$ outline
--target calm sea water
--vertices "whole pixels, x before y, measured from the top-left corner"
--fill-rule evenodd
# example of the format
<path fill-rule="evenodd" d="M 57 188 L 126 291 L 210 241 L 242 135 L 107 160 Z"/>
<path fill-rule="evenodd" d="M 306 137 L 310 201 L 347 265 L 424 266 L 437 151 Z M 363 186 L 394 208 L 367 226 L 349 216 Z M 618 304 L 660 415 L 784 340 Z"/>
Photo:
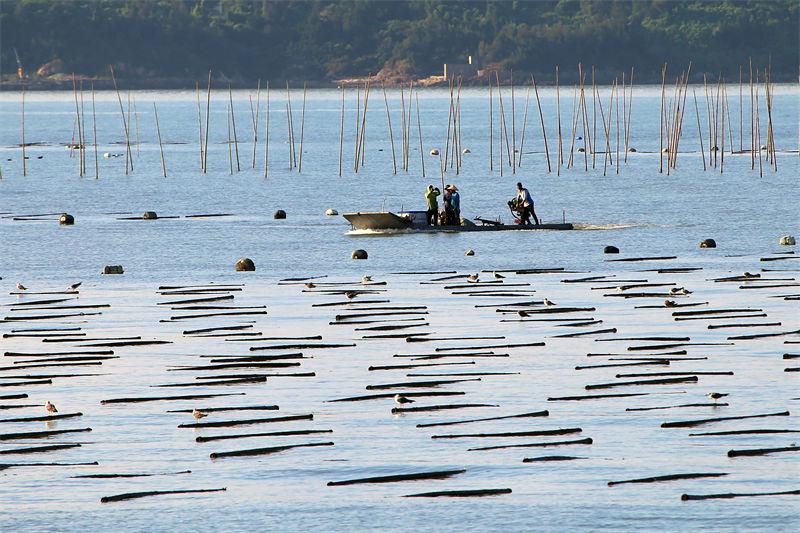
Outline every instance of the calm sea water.
<path fill-rule="evenodd" d="M 798 293 L 796 260 L 759 261 L 798 249 L 777 244 L 785 233 L 800 237 L 797 86 L 776 86 L 772 113 L 778 168 L 751 169 L 750 153 L 729 153 L 749 146 L 749 96 L 745 100 L 740 140 L 738 90 L 729 87 L 731 126 L 726 125 L 724 165 L 704 171 L 693 101 L 689 96 L 676 170 L 659 172 L 660 87 L 633 90 L 628 161 L 615 167 L 574 152 L 575 166 L 557 171 L 558 119 L 554 89 L 540 90 L 552 172 L 548 171 L 536 100 L 530 95 L 520 168 L 500 171 L 497 94 L 490 147 L 488 89 L 464 89 L 460 99 L 462 167 L 440 176 L 440 160 L 428 152 L 445 147 L 450 99 L 443 89 L 419 92 L 420 129 L 412 106 L 408 173 L 400 168 L 401 100 L 398 90 L 387 91 L 398 167 L 395 175 L 383 95 L 373 88 L 368 104 L 363 167 L 353 173 L 357 121 L 355 89 L 346 94 L 342 172 L 338 177 L 342 100 L 338 90 L 309 90 L 302 121 L 303 91 L 291 91 L 298 164 L 302 123 L 302 171 L 290 167 L 285 90 L 270 92 L 268 177 L 264 179 L 266 93 L 262 90 L 254 169 L 251 91 L 233 92 L 240 170 L 230 171 L 226 92 L 212 92 L 207 173 L 200 171 L 196 98 L 194 92 L 131 92 L 133 171 L 126 174 L 124 132 L 116 94 L 96 94 L 99 179 L 95 179 L 94 147 L 87 147 L 87 175 L 79 177 L 79 159 L 64 145 L 72 141 L 76 103 L 71 93 L 26 93 L 25 136 L 27 176 L 22 175 L 21 95 L 0 93 L 0 288 L 3 316 L 12 316 L 11 305 L 48 297 L 12 294 L 18 281 L 32 292 L 59 291 L 82 280 L 78 305 L 111 304 L 100 315 L 2 324 L 3 333 L 25 328 L 82 327 L 89 337 L 140 336 L 173 344 L 113 348 L 118 357 L 95 366 L 0 371 L 0 386 L 23 374 L 101 374 L 53 380 L 53 384 L 0 387 L 0 395 L 27 392 L 29 399 L 0 400 L 0 405 L 37 405 L 0 411 L 0 419 L 42 415 L 45 400 L 83 417 L 53 422 L 0 422 L 0 433 L 92 427 L 92 432 L 0 442 L 0 451 L 52 443 L 81 442 L 80 448 L 35 454 L 4 454 L 0 463 L 98 462 L 98 466 L 22 466 L 2 470 L 0 525 L 7 531 L 276 530 L 467 530 L 482 531 L 651 530 L 791 531 L 800 523 L 796 495 L 681 502 L 680 494 L 755 493 L 797 490 L 798 464 L 792 453 L 728 459 L 729 449 L 786 447 L 797 441 L 796 433 L 690 437 L 695 432 L 765 428 L 797 430 L 797 377 L 781 354 L 796 352 L 797 335 L 728 341 L 728 336 L 800 329 L 797 302 L 776 297 Z M 459 186 L 464 216 L 511 220 L 506 204 L 520 180 L 532 191 L 540 219 L 574 222 L 579 231 L 377 235 L 351 232 L 341 216 L 327 217 L 324 210 L 353 211 L 423 209 L 425 187 L 443 181 Z M 207 362 L 200 354 L 253 355 L 250 343 L 184 336 L 183 330 L 248 324 L 265 337 L 323 336 L 323 341 L 357 346 L 303 351 L 311 358 L 283 372 L 316 372 L 314 377 L 282 377 L 251 385 L 154 388 L 193 381 L 200 373 L 167 370 Z M 463 340 L 407 344 L 403 339 L 361 340 L 364 331 L 328 323 L 349 306 L 311 307 L 343 297 L 303 291 L 305 286 L 277 284 L 283 278 L 328 275 L 318 282 L 357 282 L 365 273 L 387 283 L 385 293 L 355 298 L 385 299 L 393 306 L 428 305 L 425 330 L 437 337 L 505 336 L 506 340 Z M 636 309 L 663 303 L 663 298 L 616 298 L 593 283 L 565 284 L 561 280 L 591 276 L 676 284 L 694 292 L 678 302 L 709 302 L 701 308 L 762 308 L 767 318 L 675 322 L 666 309 Z M 438 387 L 387 389 L 391 392 L 458 391 L 465 396 L 419 397 L 416 405 L 477 402 L 496 406 L 393 416 L 391 399 L 329 404 L 330 399 L 370 394 L 365 385 L 436 379 L 412 374 L 512 372 Z M 184 312 L 157 304 L 184 297 L 157 295 L 158 286 L 210 284 L 245 284 L 229 306 L 267 306 L 268 314 L 159 322 Z M 397 272 L 506 270 L 562 267 L 566 272 L 505 277 L 535 292 L 520 298 L 460 296 L 429 282 L 436 274 L 401 275 Z M 574 370 L 575 366 L 614 362 L 588 353 L 632 356 L 628 348 L 646 341 L 596 341 L 615 337 L 688 336 L 693 343 L 726 343 L 686 347 L 686 357 L 708 358 L 661 365 Z M 499 322 L 510 317 L 478 305 L 544 298 L 563 306 L 596 308 L 576 315 L 604 321 L 584 328 L 564 327 L 562 322 Z M 546 346 L 494 349 L 510 357 L 424 360 L 467 364 L 406 370 L 368 371 L 368 366 L 406 363 L 400 355 L 430 353 L 439 347 L 541 342 Z M 215 412 L 206 421 L 314 413 L 314 420 L 199 430 L 175 427 L 194 419 L 175 409 L 276 404 L 280 411 Z M 734 372 L 730 375 L 699 375 L 699 382 L 586 390 L 584 386 L 628 379 L 615 374 L 662 371 Z M 327 487 L 327 481 L 458 468 L 468 471 L 447 480 Z M 579 436 L 430 439 L 433 434 L 507 432 L 580 427 Z M 223 392 L 247 394 L 204 400 L 102 405 L 107 398 Z M 210 452 L 327 441 L 335 446 L 301 448 L 264 456 L 210 460 Z M 754 290 L 710 280 L 764 268 L 784 271 L 760 273 L 789 286 Z M 42 343 L 40 338 L 13 337 L 0 340 L 4 352 L 77 351 L 77 343 Z M 223 487 L 227 492 L 162 496 L 101 505 L 100 497 L 127 492 Z M 690 472 L 726 472 L 726 477 L 608 487 L 608 481 Z M 402 498 L 415 492 L 510 487 L 512 494 L 483 498 Z M 745 419 L 685 429 L 662 429 L 664 421 L 786 412 L 792 416 Z M 329 428 L 333 433 L 195 442 L 195 436 Z M 415 424 L 517 414 L 546 409 L 551 415 L 418 429 Z M 470 451 L 474 447 L 564 440 L 591 437 L 594 444 Z M 633 408 L 705 403 L 709 391 L 727 392 L 729 406 L 626 411 Z M 608 392 L 649 395 L 575 402 L 549 402 L 546 398 Z M 609 263 L 605 245 L 619 246 L 622 257 L 678 256 L 675 260 Z M 112 479 L 71 478 L 94 473 L 167 473 L 187 470 L 193 473 Z M 572 91 L 561 91 L 561 131 L 572 129 Z M 525 89 L 515 91 L 515 138 L 523 137 Z M 708 330 L 710 323 L 781 322 L 780 326 Z M 524 456 L 572 455 L 582 460 L 522 464 Z M 152 103 L 157 105 L 168 178 L 163 178 Z M 15 221 L 12 216 L 72 213 L 75 226 L 59 226 L 54 215 Z M 697 87 L 704 146 L 708 150 L 705 92 Z M 618 332 L 559 339 L 553 335 L 614 327 Z M 235 273 L 234 264 L 241 256 L 254 259 L 256 272 Z M 124 276 L 101 276 L 103 265 L 123 264 Z M 91 94 L 84 93 L 85 124 L 92 133 Z M 503 91 L 503 104 L 511 137 L 511 91 Z M 156 210 L 161 220 L 118 220 Z M 761 143 L 766 144 L 766 112 L 761 97 Z M 703 268 L 685 273 L 656 273 L 654 268 Z M 369 251 L 367 262 L 349 259 L 356 247 Z M 699 249 L 704 238 L 715 238 L 717 249 Z M 231 217 L 185 218 L 190 215 L 223 213 Z M 276 209 L 286 210 L 287 220 L 273 220 Z M 610 145 L 616 163 L 616 132 L 612 130 Z M 609 88 L 602 88 L 607 114 Z"/>

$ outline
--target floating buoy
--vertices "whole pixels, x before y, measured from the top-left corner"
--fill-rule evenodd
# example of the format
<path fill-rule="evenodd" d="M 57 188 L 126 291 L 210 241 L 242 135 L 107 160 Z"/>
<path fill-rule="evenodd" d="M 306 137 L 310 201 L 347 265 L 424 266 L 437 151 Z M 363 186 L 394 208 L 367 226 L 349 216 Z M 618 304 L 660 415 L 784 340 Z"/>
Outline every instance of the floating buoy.
<path fill-rule="evenodd" d="M 716 248 L 716 243 L 714 239 L 704 239 L 700 244 L 700 248 Z"/>
<path fill-rule="evenodd" d="M 669 149 L 667 148 L 662 148 L 661 152 L 664 153 L 669 153 Z"/>
<path fill-rule="evenodd" d="M 585 149 L 583 148 L 578 148 L 578 150 L 576 150 L 580 153 L 584 153 L 585 151 Z"/>
<path fill-rule="evenodd" d="M 467 256 L 474 256 L 475 254 L 475 252 L 471 249 L 470 249 L 466 251 L 464 255 Z"/>
<path fill-rule="evenodd" d="M 780 245 L 789 246 L 793 246 L 797 243 L 796 242 L 794 237 L 790 235 L 786 235 L 780 238 Z"/>
<path fill-rule="evenodd" d="M 337 216 L 338 214 L 338 212 L 334 209 L 330 208 L 325 211 L 326 216 Z"/>
<path fill-rule="evenodd" d="M 351 253 L 351 259 L 364 259 L 364 260 L 368 258 L 368 255 L 366 251 L 362 249 L 357 249 Z"/>
<path fill-rule="evenodd" d="M 437 149 L 433 149 L 429 152 L 431 156 L 438 156 L 440 153 L 441 152 Z"/>
<path fill-rule="evenodd" d="M 59 224 L 62 225 L 73 225 L 74 223 L 74 218 L 73 216 L 66 213 L 62 213 L 59 219 Z"/>
<path fill-rule="evenodd" d="M 142 218 L 142 219 L 149 220 L 154 220 L 158 218 L 156 212 L 152 211 L 147 211 L 143 213 Z"/>
<path fill-rule="evenodd" d="M 604 253 L 609 254 L 619 254 L 619 250 L 616 246 L 610 245 L 609 246 L 605 246 L 604 251 Z"/>
<path fill-rule="evenodd" d="M 628 149 L 628 152 L 633 153 L 637 152 L 638 151 L 634 148 L 632 147 Z"/>
<path fill-rule="evenodd" d="M 285 219 L 286 217 L 286 212 L 283 210 L 278 209 L 274 214 L 274 219 Z"/>
<path fill-rule="evenodd" d="M 124 272 L 123 267 L 120 265 L 108 265 L 103 268 L 102 274 L 123 274 Z"/>
<path fill-rule="evenodd" d="M 235 268 L 236 271 L 255 271 L 255 267 L 254 263 L 251 259 L 247 258 L 242 258 L 237 261 Z"/>
<path fill-rule="evenodd" d="M 471 152 L 468 148 L 464 148 L 462 151 L 463 154 L 467 154 L 471 153 Z"/>

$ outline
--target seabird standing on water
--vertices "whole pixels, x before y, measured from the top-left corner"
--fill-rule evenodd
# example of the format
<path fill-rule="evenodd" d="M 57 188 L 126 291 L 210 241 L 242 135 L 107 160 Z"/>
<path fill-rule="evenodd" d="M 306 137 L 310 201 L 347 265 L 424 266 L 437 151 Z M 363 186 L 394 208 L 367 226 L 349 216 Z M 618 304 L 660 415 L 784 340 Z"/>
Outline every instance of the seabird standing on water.
<path fill-rule="evenodd" d="M 197 419 L 201 419 L 208 416 L 209 415 L 205 412 L 200 411 L 193 407 L 192 416 Z"/>
<path fill-rule="evenodd" d="M 358 293 L 353 291 L 348 291 L 344 293 L 345 297 L 349 300 L 352 300 L 358 296 Z"/>
<path fill-rule="evenodd" d="M 402 395 L 398 394 L 397 393 L 394 397 L 395 402 L 400 405 L 402 405 L 410 403 L 414 403 L 415 400 L 413 400 Z"/>
<path fill-rule="evenodd" d="M 78 282 L 70 285 L 67 289 L 69 291 L 75 291 L 79 288 L 78 287 L 82 285 L 82 282 Z"/>
<path fill-rule="evenodd" d="M 493 275 L 495 279 L 502 279 L 506 277 L 496 272 L 493 272 Z"/>
<path fill-rule="evenodd" d="M 57 413 L 58 411 L 54 404 L 53 404 L 49 401 L 47 401 L 45 407 L 48 413 Z"/>
<path fill-rule="evenodd" d="M 546 298 L 543 298 L 543 304 L 548 307 L 556 305 L 554 303 Z"/>
<path fill-rule="evenodd" d="M 676 307 L 677 305 L 675 301 L 673 300 L 665 300 L 664 302 L 664 306 L 667 307 Z"/>
<path fill-rule="evenodd" d="M 753 274 L 749 272 L 745 271 L 742 275 L 746 278 L 756 278 L 760 277 L 760 274 Z"/>
<path fill-rule="evenodd" d="M 364 275 L 362 278 L 362 283 L 366 283 L 365 284 L 373 280 L 371 276 Z"/>
<path fill-rule="evenodd" d="M 305 286 L 310 289 L 315 287 L 315 284 L 310 282 L 306 283 L 305 282 Z"/>
<path fill-rule="evenodd" d="M 528 317 L 529 315 L 530 314 L 523 310 L 518 310 L 517 312 L 518 316 L 523 317 Z"/>
<path fill-rule="evenodd" d="M 18 284 L 16 286 L 18 290 L 23 291 L 27 290 L 27 288 L 20 283 L 16 283 Z"/>
<path fill-rule="evenodd" d="M 479 278 L 479 273 L 474 273 L 476 274 L 471 274 L 468 276 L 468 280 L 470 281 L 477 282 Z"/>
<path fill-rule="evenodd" d="M 715 405 L 719 399 L 729 395 L 727 393 L 710 392 L 705 395 L 710 398 L 714 401 Z"/>

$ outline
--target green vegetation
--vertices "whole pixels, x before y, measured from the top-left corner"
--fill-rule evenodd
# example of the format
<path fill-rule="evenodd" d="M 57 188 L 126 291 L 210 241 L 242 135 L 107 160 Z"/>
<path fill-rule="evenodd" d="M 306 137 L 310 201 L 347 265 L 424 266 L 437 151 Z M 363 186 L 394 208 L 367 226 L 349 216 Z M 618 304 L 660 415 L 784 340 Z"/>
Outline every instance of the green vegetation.
<path fill-rule="evenodd" d="M 249 0 L 5 0 L 0 3 L 0 67 L 4 76 L 16 75 L 15 48 L 29 76 L 45 63 L 60 58 L 62 72 L 107 76 L 110 63 L 122 77 L 203 79 L 209 68 L 230 79 L 248 81 L 256 78 L 321 80 L 339 77 L 364 76 L 384 68 L 422 76 L 441 73 L 443 62 L 464 63 L 470 54 L 481 64 L 536 73 L 544 80 L 552 78 L 555 64 L 571 72 L 579 62 L 614 76 L 635 66 L 639 81 L 660 81 L 661 68 L 666 61 L 675 71 L 693 62 L 693 72 L 738 77 L 740 64 L 746 72 L 749 58 L 760 68 L 771 64 L 774 80 L 796 80 L 800 53 L 798 43 L 800 4 L 797 0 L 683 1 L 655 0 L 428 1 L 362 0 L 345 1 Z"/>

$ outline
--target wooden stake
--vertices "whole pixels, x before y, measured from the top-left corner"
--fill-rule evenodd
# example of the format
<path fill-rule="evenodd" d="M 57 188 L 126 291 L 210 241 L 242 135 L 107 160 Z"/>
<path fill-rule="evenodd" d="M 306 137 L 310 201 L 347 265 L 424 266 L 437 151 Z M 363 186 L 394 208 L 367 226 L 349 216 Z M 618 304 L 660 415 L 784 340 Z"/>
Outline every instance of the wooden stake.
<path fill-rule="evenodd" d="M 229 156 L 229 160 L 230 176 L 233 172 L 232 160 L 231 137 L 231 109 L 229 104 L 227 111 L 227 115 L 226 119 L 227 127 L 227 141 Z"/>
<path fill-rule="evenodd" d="M 513 158 L 512 167 L 512 173 L 515 174 L 516 173 L 517 161 L 516 130 L 515 125 L 515 94 L 514 89 L 513 68 L 510 73 L 511 87 L 511 93 L 512 115 L 512 154 Z"/>
<path fill-rule="evenodd" d="M 700 142 L 701 150 L 700 150 L 702 157 L 703 165 L 703 169 L 705 172 L 707 168 L 706 166 L 704 150 L 703 142 L 702 137 L 702 130 L 700 122 L 699 113 L 696 96 L 694 89 L 693 90 L 694 99 L 696 110 L 697 121 L 698 129 L 698 134 Z"/>
<path fill-rule="evenodd" d="M 80 117 L 80 110 L 78 104 L 77 88 L 75 75 L 73 71 L 72 79 L 73 77 L 73 92 L 75 104 L 78 138 L 79 172 L 79 176 L 83 177 L 83 149 L 84 147 L 82 141 L 81 129 L 82 127 Z M 23 139 L 23 175 L 25 175 L 24 166 L 24 136 Z"/>
<path fill-rule="evenodd" d="M 393 132 L 392 128 L 387 96 L 386 97 L 385 85 L 383 81 L 381 83 L 385 102 L 385 106 L 386 110 L 388 127 L 389 130 L 393 164 L 393 174 L 397 174 L 395 151 L 393 139 Z M 341 148 L 340 149 L 340 160 L 341 158 Z M 339 145 L 341 146 L 341 140 Z"/>
<path fill-rule="evenodd" d="M 560 169 L 563 162 L 562 126 L 561 124 L 560 101 L 559 67 L 556 64 L 555 71 L 556 85 L 557 107 L 558 137 L 557 169 L 557 175 L 560 175 Z M 537 104 L 539 103 L 538 96 L 538 90 L 537 93 Z M 541 117 L 541 107 L 540 109 L 540 119 Z M 549 167 L 549 159 L 548 161 L 548 169 Z M 535 86 L 535 80 L 534 82 L 534 88 Z M 534 79 L 532 75 L 532 80 Z"/>
<path fill-rule="evenodd" d="M 416 106 L 418 127 L 419 147 L 420 154 L 421 160 L 422 173 L 422 177 L 425 178 L 425 174 L 424 157 L 422 137 L 421 130 L 420 111 L 419 109 L 418 94 L 414 94 L 415 98 Z"/>
<path fill-rule="evenodd" d="M 25 83 L 23 79 L 22 84 L 22 128 L 21 132 L 22 138 L 21 146 L 22 150 L 22 159 L 23 177 L 27 176 L 26 175 L 25 150 L 24 121 L 25 113 L 24 114 L 25 92 Z"/>
<path fill-rule="evenodd" d="M 207 171 L 208 140 L 209 131 L 210 107 L 211 84 L 212 78 L 212 69 L 209 70 L 208 85 L 207 95 L 206 118 L 205 132 L 204 147 L 203 156 L 204 156 L 202 169 L 205 174 Z"/>
<path fill-rule="evenodd" d="M 240 164 L 238 148 L 238 140 L 236 132 L 235 121 L 235 114 L 233 105 L 232 100 L 232 91 L 230 83 L 229 86 L 229 91 L 230 113 L 230 117 L 232 125 L 233 131 L 233 139 L 235 150 L 237 165 L 237 172 L 240 171 Z"/>
<path fill-rule="evenodd" d="M 267 114 L 266 121 L 267 125 L 264 129 L 264 179 L 267 179 L 267 170 L 269 167 L 269 80 L 267 80 Z"/>
<path fill-rule="evenodd" d="M 661 102 L 660 123 L 659 132 L 660 130 L 659 145 L 659 152 L 660 166 L 659 173 L 663 173 L 663 141 L 664 127 L 663 120 L 664 122 L 665 86 L 666 68 L 667 66 L 665 62 L 662 72 L 662 79 Z M 601 114 L 602 112 L 602 104 L 601 106 Z"/>
<path fill-rule="evenodd" d="M 342 99 L 341 118 L 340 141 L 339 157 L 338 176 L 341 177 L 342 175 L 342 166 L 343 144 L 344 121 L 345 105 L 345 88 L 343 82 L 341 87 L 342 91 Z"/>
<path fill-rule="evenodd" d="M 518 167 L 521 167 L 521 163 L 523 152 L 524 142 L 526 127 L 528 108 L 530 89 L 528 88 L 526 92 L 525 106 L 524 110 L 523 123 L 521 135 L 521 141 L 519 150 Z"/>
<path fill-rule="evenodd" d="M 489 85 L 489 97 L 490 95 L 489 104 L 490 102 L 489 111 L 489 151 L 490 171 L 493 171 L 493 97 L 492 84 L 491 73 L 487 74 Z"/>
<path fill-rule="evenodd" d="M 200 99 L 199 88 L 199 84 L 200 83 L 196 82 L 196 96 L 197 102 L 198 120 L 199 140 L 200 158 L 201 166 L 201 170 L 204 170 L 204 155 L 203 138 L 202 117 Z"/>
<path fill-rule="evenodd" d="M 156 125 L 160 151 L 162 165 L 162 169 L 164 178 L 168 177 L 166 173 L 165 161 L 162 142 L 161 137 L 156 105 L 154 101 L 153 105 L 154 109 L 154 114 Z"/>
<path fill-rule="evenodd" d="M 96 124 L 95 99 L 94 87 L 94 83 L 92 81 L 92 111 L 93 133 L 93 140 L 95 160 L 95 174 L 96 180 L 99 179 L 99 174 L 98 151 L 97 145 Z"/>
<path fill-rule="evenodd" d="M 551 166 L 550 162 L 548 145 L 546 135 L 545 122 L 544 124 L 543 116 L 540 99 L 538 94 L 538 90 L 533 73 L 531 76 L 537 102 L 539 112 L 545 151 L 547 164 L 548 172 L 551 172 Z M 559 133 L 560 131 L 560 110 L 559 112 Z M 559 134 L 559 144 L 560 142 L 560 132 Z M 556 66 L 556 72 L 558 71 Z"/>
<path fill-rule="evenodd" d="M 261 81 L 259 77 L 257 84 L 257 98 L 253 131 L 253 149 L 252 168 L 255 168 L 256 158 L 257 136 L 258 125 L 260 116 L 260 101 Z"/>
<path fill-rule="evenodd" d="M 303 149 L 304 135 L 304 127 L 305 115 L 306 101 L 307 85 L 304 81 L 303 96 L 303 101 L 301 117 L 301 130 L 300 149 L 300 153 L 298 169 L 299 174 L 302 170 Z"/>
<path fill-rule="evenodd" d="M 136 145 L 137 159 L 139 156 L 139 146 L 138 123 L 138 114 L 136 106 L 136 101 L 134 96 L 133 101 L 134 122 L 135 128 L 135 141 Z M 81 88 L 81 96 L 82 94 L 82 86 Z M 130 90 L 129 92 L 129 99 L 130 97 Z M 84 130 L 85 133 L 85 127 Z"/>

